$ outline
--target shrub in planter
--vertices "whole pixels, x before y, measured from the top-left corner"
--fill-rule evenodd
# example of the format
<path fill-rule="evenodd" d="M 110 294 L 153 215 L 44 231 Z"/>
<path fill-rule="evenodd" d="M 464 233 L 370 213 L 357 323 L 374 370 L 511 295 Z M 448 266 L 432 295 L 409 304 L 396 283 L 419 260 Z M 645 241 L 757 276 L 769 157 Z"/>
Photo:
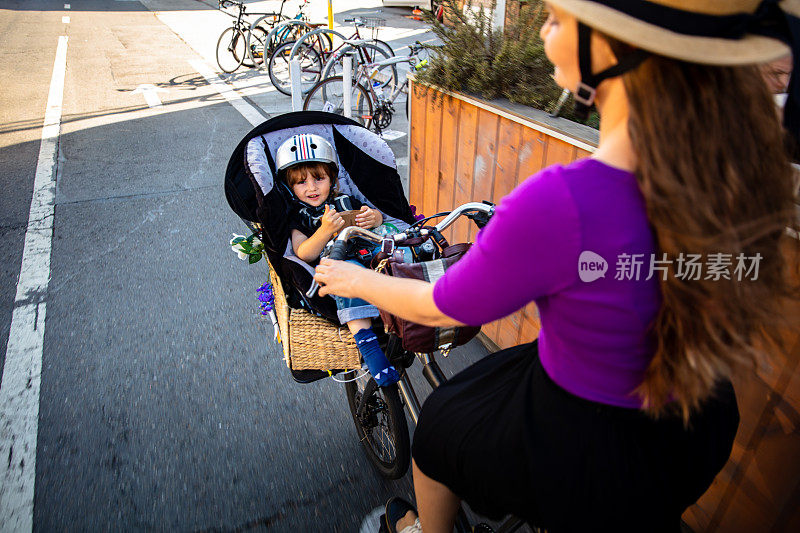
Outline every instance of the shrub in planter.
<path fill-rule="evenodd" d="M 420 81 L 451 90 L 474 93 L 486 99 L 506 98 L 510 101 L 549 111 L 554 109 L 562 91 L 552 79 L 553 67 L 546 57 L 539 31 L 547 16 L 542 0 L 530 1 L 519 10 L 518 16 L 507 24 L 503 30 L 493 27 L 492 22 L 495 0 L 490 7 L 476 6 L 469 0 L 461 8 L 456 0 L 444 0 L 445 18 L 451 25 L 446 27 L 429 12 L 427 18 L 443 45 L 435 48 L 435 56 L 428 68 L 421 71 L 417 76 Z M 576 121 L 570 101 L 562 107 L 561 116 Z M 589 118 L 589 125 L 596 125 L 596 116 Z"/>

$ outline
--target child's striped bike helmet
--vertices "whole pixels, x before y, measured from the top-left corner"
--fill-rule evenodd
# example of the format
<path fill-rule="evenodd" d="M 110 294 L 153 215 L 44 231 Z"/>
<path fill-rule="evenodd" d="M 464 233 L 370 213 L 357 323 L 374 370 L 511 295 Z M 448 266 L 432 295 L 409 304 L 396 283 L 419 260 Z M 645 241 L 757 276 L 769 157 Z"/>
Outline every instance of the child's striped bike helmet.
<path fill-rule="evenodd" d="M 291 137 L 281 144 L 276 153 L 276 164 L 278 177 L 285 182 L 285 170 L 301 163 L 319 162 L 326 163 L 332 166 L 331 178 L 335 181 L 338 171 L 336 155 L 332 146 L 327 140 L 317 134 L 299 134 Z"/>

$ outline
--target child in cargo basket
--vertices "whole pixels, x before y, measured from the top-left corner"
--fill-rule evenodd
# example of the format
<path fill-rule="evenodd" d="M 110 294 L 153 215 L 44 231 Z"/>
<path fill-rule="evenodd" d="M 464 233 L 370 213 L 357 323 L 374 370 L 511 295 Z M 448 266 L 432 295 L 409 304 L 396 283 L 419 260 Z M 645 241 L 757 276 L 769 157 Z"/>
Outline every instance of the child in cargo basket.
<path fill-rule="evenodd" d="M 357 199 L 344 195 L 337 195 L 336 182 L 338 171 L 335 154 L 331 144 L 321 136 L 310 134 L 301 134 L 291 137 L 277 149 L 276 160 L 278 178 L 284 180 L 293 194 L 295 203 L 289 219 L 292 247 L 295 255 L 313 266 L 317 263 L 326 243 L 347 225 L 345 220 L 333 204 L 360 210 L 355 214 L 354 224 L 368 230 L 382 225 L 383 217 L 380 211 L 361 204 Z M 399 380 L 399 374 L 386 358 L 371 327 L 371 319 L 379 315 L 377 308 L 360 299 L 352 299 L 335 296 L 339 319 L 353 334 L 360 352 L 371 374 L 379 386 L 391 385 Z M 349 259 L 352 263 L 362 264 L 353 259 Z"/>

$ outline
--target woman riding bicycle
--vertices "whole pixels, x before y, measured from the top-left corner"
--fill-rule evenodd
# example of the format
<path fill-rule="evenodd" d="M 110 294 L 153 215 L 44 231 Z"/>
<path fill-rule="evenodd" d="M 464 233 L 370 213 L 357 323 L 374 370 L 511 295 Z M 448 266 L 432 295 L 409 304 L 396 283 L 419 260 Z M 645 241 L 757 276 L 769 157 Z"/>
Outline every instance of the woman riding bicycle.
<path fill-rule="evenodd" d="M 791 293 L 779 244 L 785 228 L 793 224 L 793 174 L 784 150 L 783 132 L 756 64 L 786 55 L 800 21 L 780 8 L 799 14 L 798 2 L 743 0 L 652 0 L 643 3 L 600 0 L 552 0 L 542 33 L 547 57 L 555 64 L 555 81 L 589 105 L 596 104 L 601 117 L 599 146 L 591 158 L 542 170 L 504 198 L 469 252 L 434 285 L 389 277 L 325 259 L 316 271 L 322 294 L 361 298 L 396 315 L 430 325 L 486 324 L 535 301 L 542 319 L 539 341 L 489 355 L 434 391 L 424 405 L 414 437 L 414 485 L 420 515 L 396 500 L 386 507 L 388 530 L 451 531 L 460 499 L 490 518 L 510 513 L 547 530 L 678 531 L 681 513 L 701 496 L 728 459 L 739 422 L 738 411 L 730 379 L 760 362 L 771 340 L 765 329 L 781 320 L 780 298 Z M 790 84 L 787 123 L 792 134 L 797 133 L 800 83 Z"/>

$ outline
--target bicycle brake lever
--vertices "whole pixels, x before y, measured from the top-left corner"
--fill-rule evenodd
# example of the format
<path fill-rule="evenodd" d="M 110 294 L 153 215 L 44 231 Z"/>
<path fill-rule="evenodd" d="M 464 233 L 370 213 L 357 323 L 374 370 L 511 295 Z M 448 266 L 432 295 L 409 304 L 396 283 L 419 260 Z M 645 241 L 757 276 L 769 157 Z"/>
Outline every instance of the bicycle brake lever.
<path fill-rule="evenodd" d="M 330 248 L 327 257 L 333 260 L 343 260 L 346 254 L 347 242 L 337 240 Z M 310 298 L 314 297 L 320 286 L 314 279 L 309 289 L 306 293 L 306 296 Z"/>
<path fill-rule="evenodd" d="M 320 287 L 319 283 L 315 280 L 314 280 L 311 285 L 309 289 L 305 294 L 307 297 L 312 298 L 315 296 L 317 292 Z"/>

